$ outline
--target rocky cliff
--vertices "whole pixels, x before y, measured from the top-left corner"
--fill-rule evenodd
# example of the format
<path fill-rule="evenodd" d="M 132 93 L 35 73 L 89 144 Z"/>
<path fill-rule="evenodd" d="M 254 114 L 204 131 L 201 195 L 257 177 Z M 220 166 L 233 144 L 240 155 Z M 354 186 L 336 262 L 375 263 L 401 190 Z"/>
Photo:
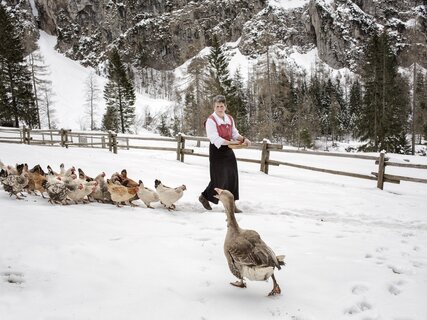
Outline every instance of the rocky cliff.
<path fill-rule="evenodd" d="M 402 66 L 409 66 L 415 60 L 427 69 L 427 23 L 426 1 L 407 0 L 403 1 L 381 0 L 301 0 L 301 7 L 289 9 L 279 5 L 273 5 L 274 0 L 197 0 L 34 0 L 38 13 L 37 21 L 40 28 L 51 34 L 58 35 L 58 50 L 86 65 L 96 65 L 102 61 L 113 45 L 119 47 L 126 61 L 135 65 L 151 67 L 157 69 L 173 69 L 195 55 L 203 48 L 210 45 L 215 34 L 222 43 L 240 39 L 239 48 L 243 54 L 254 56 L 265 52 L 267 46 L 274 45 L 286 48 L 295 48 L 302 53 L 316 47 L 321 59 L 333 68 L 347 67 L 357 72 L 366 42 L 376 32 L 386 30 L 390 35 L 394 49 Z M 28 0 L 7 0 L 8 5 L 14 8 L 20 7 L 22 19 L 35 23 Z M 27 38 L 34 37 L 36 28 L 27 29 Z"/>

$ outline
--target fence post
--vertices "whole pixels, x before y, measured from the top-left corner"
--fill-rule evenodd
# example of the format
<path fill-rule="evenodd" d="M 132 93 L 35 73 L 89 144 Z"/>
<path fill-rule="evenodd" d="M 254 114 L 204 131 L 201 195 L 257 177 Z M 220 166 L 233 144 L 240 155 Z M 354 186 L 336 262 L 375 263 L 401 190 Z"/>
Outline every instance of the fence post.
<path fill-rule="evenodd" d="M 263 143 L 261 157 L 261 164 L 260 171 L 265 172 L 263 173 L 268 174 L 268 164 L 269 156 L 270 152 L 268 148 L 268 144 L 267 140 L 263 140 Z"/>
<path fill-rule="evenodd" d="M 129 150 L 129 139 L 127 136 L 126 140 L 127 150 Z"/>
<path fill-rule="evenodd" d="M 185 142 L 185 138 L 183 135 L 181 138 L 181 148 L 180 161 L 183 162 L 184 162 L 184 156 Z"/>
<path fill-rule="evenodd" d="M 30 145 L 30 142 L 31 138 L 30 133 L 31 129 L 30 128 L 26 128 L 26 137 L 27 135 L 26 140 L 28 145 Z"/>
<path fill-rule="evenodd" d="M 102 136 L 101 137 L 102 148 L 105 148 L 105 138 L 106 137 Z"/>
<path fill-rule="evenodd" d="M 383 151 L 381 151 L 379 159 L 378 168 L 377 187 L 378 188 L 382 190 L 383 190 L 384 182 L 385 164 L 385 152 Z"/>
<path fill-rule="evenodd" d="M 109 151 L 112 152 L 112 131 L 110 130 L 108 130 L 108 141 Z"/>
<path fill-rule="evenodd" d="M 176 135 L 177 143 L 177 160 L 180 161 L 181 159 L 181 146 L 182 134 L 180 133 L 178 133 L 177 137 Z"/>
<path fill-rule="evenodd" d="M 64 147 L 68 148 L 67 141 L 68 143 L 68 133 L 66 129 L 62 128 L 61 130 L 60 128 L 61 142 L 61 146 Z"/>
<path fill-rule="evenodd" d="M 22 131 L 22 136 L 21 140 L 22 138 L 22 143 L 25 144 L 26 144 L 26 128 L 27 130 L 26 126 L 23 126 Z"/>
<path fill-rule="evenodd" d="M 112 145 L 113 153 L 116 154 L 117 154 L 117 134 L 118 133 L 112 132 L 111 136 L 112 140 Z"/>
<path fill-rule="evenodd" d="M 72 130 L 63 129 L 64 131 L 64 144 L 67 149 L 68 147 L 68 143 L 67 145 L 68 141 L 68 132 Z"/>

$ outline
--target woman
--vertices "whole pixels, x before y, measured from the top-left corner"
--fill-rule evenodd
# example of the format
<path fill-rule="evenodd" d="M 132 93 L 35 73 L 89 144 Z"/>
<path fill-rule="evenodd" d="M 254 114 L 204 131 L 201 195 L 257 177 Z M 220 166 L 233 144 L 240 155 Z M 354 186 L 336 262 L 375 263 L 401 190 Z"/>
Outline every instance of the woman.
<path fill-rule="evenodd" d="M 217 188 L 229 190 L 234 196 L 235 201 L 239 199 L 238 171 L 236 158 L 232 149 L 228 147 L 229 145 L 244 144 L 249 146 L 251 142 L 245 137 L 240 135 L 231 116 L 225 113 L 226 109 L 226 100 L 224 96 L 218 94 L 213 100 L 214 112 L 208 118 L 205 124 L 207 135 L 210 141 L 209 151 L 210 171 L 210 182 L 204 191 L 200 195 L 199 200 L 205 209 L 212 210 L 209 201 L 218 205 L 218 199 L 213 196 L 217 194 L 213 188 Z M 235 212 L 243 212 L 235 206 Z"/>

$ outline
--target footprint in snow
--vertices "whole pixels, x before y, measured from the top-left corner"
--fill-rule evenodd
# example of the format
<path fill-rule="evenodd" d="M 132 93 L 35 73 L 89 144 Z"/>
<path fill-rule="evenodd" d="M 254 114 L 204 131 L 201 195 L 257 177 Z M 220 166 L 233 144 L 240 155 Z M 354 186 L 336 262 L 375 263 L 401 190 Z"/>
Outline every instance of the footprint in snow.
<path fill-rule="evenodd" d="M 348 308 L 344 310 L 344 314 L 347 314 L 352 315 L 367 311 L 372 309 L 372 305 L 369 303 L 365 301 L 360 301 L 362 302 L 357 303 L 351 307 Z"/>
<path fill-rule="evenodd" d="M 394 295 L 398 295 L 403 291 L 395 285 L 394 284 L 390 284 L 388 287 L 388 290 L 390 294 Z"/>
<path fill-rule="evenodd" d="M 413 273 L 412 270 L 409 269 L 401 266 L 392 265 L 388 265 L 387 267 L 392 270 L 393 273 L 398 274 L 402 274 L 411 275 Z"/>
<path fill-rule="evenodd" d="M 366 285 L 360 284 L 361 285 L 356 285 L 352 287 L 352 294 L 359 295 L 364 293 L 368 291 L 369 289 Z"/>

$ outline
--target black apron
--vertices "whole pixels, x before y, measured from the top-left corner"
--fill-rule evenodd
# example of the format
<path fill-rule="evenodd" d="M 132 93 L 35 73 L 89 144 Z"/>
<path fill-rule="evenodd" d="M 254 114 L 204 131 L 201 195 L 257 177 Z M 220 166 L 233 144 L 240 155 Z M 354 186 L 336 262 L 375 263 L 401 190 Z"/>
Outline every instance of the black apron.
<path fill-rule="evenodd" d="M 211 143 L 209 149 L 210 171 L 210 182 L 206 189 L 201 194 L 209 201 L 217 204 L 219 200 L 213 196 L 217 194 L 214 189 L 215 188 L 224 189 L 230 191 L 234 196 L 234 200 L 239 200 L 238 171 L 236 158 L 233 150 L 226 145 L 223 145 L 218 149 L 215 145 Z"/>

